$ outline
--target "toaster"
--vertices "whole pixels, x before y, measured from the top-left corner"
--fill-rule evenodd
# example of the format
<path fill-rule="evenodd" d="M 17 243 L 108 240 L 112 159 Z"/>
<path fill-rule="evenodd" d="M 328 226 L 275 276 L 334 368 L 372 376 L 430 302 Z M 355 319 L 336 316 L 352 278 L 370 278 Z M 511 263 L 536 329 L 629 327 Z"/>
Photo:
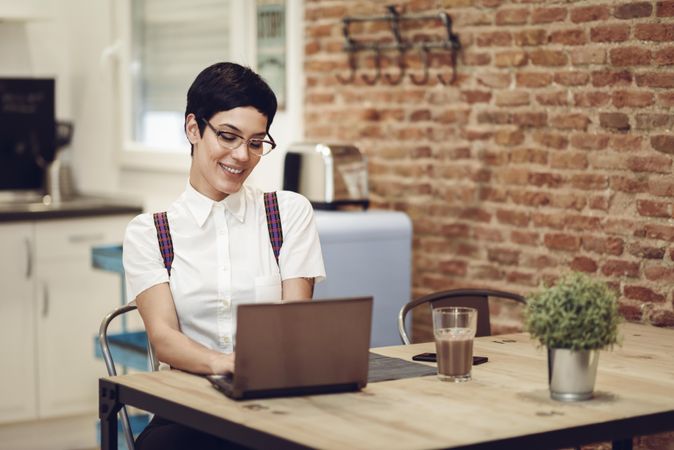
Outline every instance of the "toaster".
<path fill-rule="evenodd" d="M 323 143 L 294 143 L 289 147 L 285 156 L 283 174 L 283 189 L 297 192 L 305 196 L 316 209 L 338 209 L 348 206 L 358 206 L 366 210 L 369 205 L 367 166 L 367 160 L 356 147 L 352 145 Z"/>

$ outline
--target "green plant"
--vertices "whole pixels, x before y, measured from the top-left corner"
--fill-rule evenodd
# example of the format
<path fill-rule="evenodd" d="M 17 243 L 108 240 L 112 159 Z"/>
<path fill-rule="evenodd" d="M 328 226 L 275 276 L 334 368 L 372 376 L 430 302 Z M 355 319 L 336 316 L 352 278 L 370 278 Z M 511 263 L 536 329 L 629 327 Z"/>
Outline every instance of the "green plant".
<path fill-rule="evenodd" d="M 621 319 L 619 314 L 616 294 L 603 281 L 594 279 L 583 273 L 574 272 L 563 276 L 554 286 L 545 287 L 527 296 L 527 304 L 524 311 L 525 329 L 543 345 L 549 348 L 559 348 L 577 350 L 601 349 L 618 343 L 618 325 Z"/>

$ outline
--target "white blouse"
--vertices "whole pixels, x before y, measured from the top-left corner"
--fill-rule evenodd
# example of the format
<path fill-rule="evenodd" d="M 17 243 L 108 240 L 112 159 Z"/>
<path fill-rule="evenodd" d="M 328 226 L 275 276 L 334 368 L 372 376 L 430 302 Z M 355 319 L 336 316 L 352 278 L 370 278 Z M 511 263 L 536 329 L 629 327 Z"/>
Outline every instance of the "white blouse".
<path fill-rule="evenodd" d="M 316 278 L 317 283 L 325 278 L 325 270 L 311 205 L 306 198 L 294 192 L 278 191 L 277 195 L 283 234 L 283 241 L 278 266 L 274 256 L 268 232 L 262 191 L 248 186 L 217 203 L 196 191 L 188 182 L 186 189 L 167 211 L 174 252 L 170 279 L 164 265 L 151 212 L 134 217 L 127 227 L 123 245 L 123 262 L 125 271 L 127 298 L 131 300 L 150 287 L 165 282 L 169 282 L 182 333 L 209 348 L 225 352 L 233 352 L 236 320 L 236 306 L 241 303 L 280 301 L 282 297 L 281 280 L 302 277 Z"/>

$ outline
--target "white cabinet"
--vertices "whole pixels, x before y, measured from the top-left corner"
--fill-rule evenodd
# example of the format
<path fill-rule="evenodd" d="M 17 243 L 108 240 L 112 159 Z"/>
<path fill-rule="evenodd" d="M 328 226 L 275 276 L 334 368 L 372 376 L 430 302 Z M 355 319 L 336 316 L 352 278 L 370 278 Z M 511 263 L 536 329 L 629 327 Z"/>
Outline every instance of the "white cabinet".
<path fill-rule="evenodd" d="M 9 284 L 13 288 L 0 294 L 1 324 L 2 377 L 0 403 L 0 422 L 90 413 L 95 414 L 97 407 L 97 379 L 106 374 L 103 362 L 94 358 L 94 341 L 100 322 L 104 315 L 120 303 L 120 278 L 115 274 L 94 269 L 91 265 L 91 246 L 120 243 L 127 223 L 132 218 L 128 214 L 102 217 L 54 220 L 0 226 L 0 240 L 3 252 L 2 273 L 3 286 Z M 5 383 L 6 366 L 11 369 L 10 374 L 22 381 Z M 14 369 L 8 362 L 20 357 L 21 367 Z"/>
<path fill-rule="evenodd" d="M 0 226 L 0 276 L 1 282 L 0 301 L 0 422 L 34 418 L 37 413 L 36 389 L 35 332 L 35 324 L 33 294 L 34 290 L 34 262 L 32 254 L 34 228 L 31 223 L 19 222 Z"/>

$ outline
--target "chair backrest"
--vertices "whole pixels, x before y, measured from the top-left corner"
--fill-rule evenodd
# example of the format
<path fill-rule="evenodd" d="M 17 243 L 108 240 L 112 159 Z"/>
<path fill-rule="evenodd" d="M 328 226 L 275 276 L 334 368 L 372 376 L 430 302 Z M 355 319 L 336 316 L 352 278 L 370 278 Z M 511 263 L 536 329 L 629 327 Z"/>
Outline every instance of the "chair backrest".
<path fill-rule="evenodd" d="M 431 309 L 439 307 L 450 306 L 463 306 L 472 307 L 478 310 L 478 319 L 476 336 L 487 336 L 491 335 L 491 330 L 489 306 L 489 299 L 490 297 L 507 299 L 524 304 L 525 300 L 524 297 L 518 294 L 502 291 L 483 289 L 457 289 L 432 293 L 421 297 L 410 302 L 404 305 L 401 309 L 398 316 L 398 328 L 401 339 L 404 344 L 410 344 L 411 342 L 407 334 L 405 326 L 405 320 L 409 311 L 418 306 L 424 304 L 429 304 Z"/>
<path fill-rule="evenodd" d="M 108 327 L 112 320 L 121 315 L 137 309 L 135 300 L 113 310 L 104 317 L 101 323 L 99 331 L 99 343 L 108 374 L 113 377 L 117 375 L 116 367 L 111 354 L 107 331 Z M 135 446 L 131 427 L 125 407 L 122 407 L 119 413 L 122 426 L 128 450 L 134 450 Z M 148 340 L 147 350 L 151 365 L 151 369 L 154 371 L 158 370 L 159 364 L 155 352 Z"/>

